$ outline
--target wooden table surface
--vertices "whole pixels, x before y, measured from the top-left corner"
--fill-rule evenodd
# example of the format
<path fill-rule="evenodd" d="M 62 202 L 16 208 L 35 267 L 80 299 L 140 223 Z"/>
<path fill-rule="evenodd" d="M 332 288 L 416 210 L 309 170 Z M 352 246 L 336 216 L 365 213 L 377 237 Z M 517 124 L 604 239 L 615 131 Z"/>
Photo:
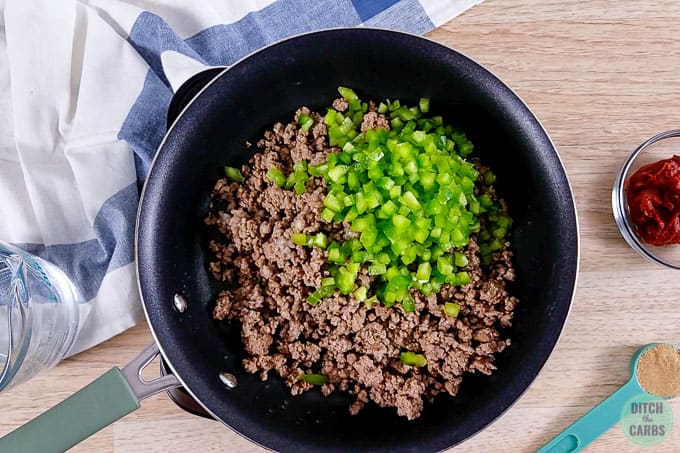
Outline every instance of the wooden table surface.
<path fill-rule="evenodd" d="M 432 33 L 431 37 L 460 51 L 486 66 L 508 84 L 528 103 L 553 139 L 563 159 L 575 192 L 579 218 L 582 250 L 579 283 L 570 317 L 560 340 L 545 368 L 524 396 L 493 425 L 453 450 L 464 452 L 528 452 L 533 451 L 627 380 L 630 355 L 641 345 L 655 341 L 680 342 L 680 274 L 645 262 L 623 242 L 613 221 L 610 204 L 611 185 L 619 165 L 638 144 L 655 133 L 680 126 L 680 1 L 608 0 L 571 1 L 557 0 L 487 0 Z M 142 408 L 72 449 L 76 452 L 250 452 L 263 451 L 219 424 L 184 413 L 162 393 L 143 402 Z M 71 394 L 112 366 L 125 364 L 152 339 L 146 326 L 141 325 L 99 346 L 68 360 L 0 398 L 0 434 L 9 431 Z M 617 425 L 586 451 L 595 452 L 646 451 L 629 441 Z M 675 427 L 666 441 L 648 451 L 680 451 L 680 426 Z M 680 417 L 680 402 L 671 403 Z"/>

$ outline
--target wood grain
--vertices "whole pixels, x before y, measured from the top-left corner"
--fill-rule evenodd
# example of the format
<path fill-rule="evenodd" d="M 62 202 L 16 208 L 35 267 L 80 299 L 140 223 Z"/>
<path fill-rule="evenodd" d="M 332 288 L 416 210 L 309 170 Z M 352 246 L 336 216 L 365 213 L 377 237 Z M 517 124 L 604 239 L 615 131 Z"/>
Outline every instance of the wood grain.
<path fill-rule="evenodd" d="M 563 159 L 575 192 L 581 232 L 582 259 L 578 290 L 568 323 L 555 351 L 533 385 L 511 409 L 487 429 L 453 450 L 457 452 L 532 452 L 626 381 L 630 356 L 639 346 L 654 341 L 680 342 L 680 276 L 674 271 L 661 269 L 642 260 L 621 239 L 611 217 L 610 188 L 619 165 L 636 146 L 654 133 L 680 126 L 678 103 L 680 84 L 680 1 L 608 1 L 566 2 L 562 0 L 488 0 L 430 34 L 432 38 L 458 50 L 486 66 L 508 84 L 529 104 L 553 139 Z M 163 394 L 145 401 L 141 409 L 74 448 L 74 452 L 113 452 L 117 453 L 211 451 L 254 452 L 262 450 L 216 423 L 184 414 Z M 96 348 L 71 359 L 0 398 L 3 416 L 0 422 L 0 433 L 5 433 L 74 392 L 113 365 L 127 363 L 151 338 L 146 326 L 140 326 Z M 587 449 L 591 452 L 633 452 L 641 449 L 626 439 L 619 427 L 614 428 Z M 680 427 L 675 427 L 666 441 L 649 451 L 680 451 Z M 680 413 L 680 402 L 671 403 L 676 413 Z"/>

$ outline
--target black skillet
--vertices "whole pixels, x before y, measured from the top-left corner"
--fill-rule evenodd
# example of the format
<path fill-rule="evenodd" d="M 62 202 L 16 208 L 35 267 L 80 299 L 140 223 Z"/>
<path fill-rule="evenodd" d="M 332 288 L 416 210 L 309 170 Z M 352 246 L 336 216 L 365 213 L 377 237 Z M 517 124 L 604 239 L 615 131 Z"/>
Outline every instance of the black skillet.
<path fill-rule="evenodd" d="M 532 382 L 551 353 L 566 320 L 575 287 L 578 262 L 578 233 L 573 197 L 562 165 L 550 138 L 523 102 L 491 73 L 461 54 L 427 39 L 391 31 L 360 28 L 323 31 L 285 40 L 251 55 L 225 71 L 192 79 L 193 90 L 209 81 L 179 115 L 165 137 L 147 179 L 138 215 L 137 250 L 139 285 L 148 321 L 157 342 L 125 368 L 112 370 L 63 403 L 0 440 L 0 451 L 62 451 L 138 407 L 140 398 L 180 384 L 211 415 L 258 444 L 279 451 L 398 451 L 411 452 L 438 451 L 459 443 L 488 425 L 514 403 Z M 211 320 L 210 309 L 220 286 L 211 280 L 206 268 L 208 234 L 202 222 L 207 210 L 211 188 L 224 165 L 237 166 L 247 161 L 255 149 L 243 146 L 247 140 L 253 142 L 274 122 L 288 120 L 299 105 L 319 110 L 330 103 L 339 85 L 351 86 L 366 99 L 397 98 L 412 104 L 422 97 L 431 97 L 433 111 L 463 128 L 475 144 L 475 153 L 498 174 L 498 191 L 507 199 L 514 222 L 512 241 L 518 280 L 512 292 L 521 300 L 510 335 L 513 345 L 497 357 L 498 371 L 491 376 L 467 375 L 457 397 L 440 396 L 413 422 L 397 416 L 395 411 L 370 405 L 357 416 L 349 416 L 347 395 L 321 396 L 317 390 L 292 398 L 281 381 L 275 377 L 266 382 L 245 372 L 240 364 L 244 354 L 236 326 Z M 173 374 L 143 384 L 139 372 L 159 351 Z M 189 86 L 173 104 L 175 109 L 184 104 L 191 90 Z"/>

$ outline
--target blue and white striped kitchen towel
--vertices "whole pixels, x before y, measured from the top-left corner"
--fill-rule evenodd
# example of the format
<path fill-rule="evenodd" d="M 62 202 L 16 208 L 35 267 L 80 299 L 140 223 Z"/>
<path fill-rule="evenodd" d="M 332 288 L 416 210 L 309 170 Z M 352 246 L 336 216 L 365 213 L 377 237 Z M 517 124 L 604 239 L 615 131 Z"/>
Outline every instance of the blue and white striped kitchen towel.
<path fill-rule="evenodd" d="M 71 276 L 87 300 L 81 306 L 81 330 L 71 353 L 79 352 L 126 330 L 142 317 L 133 263 L 134 226 L 140 186 L 165 130 L 166 111 L 173 91 L 186 79 L 205 66 L 228 66 L 256 49 L 290 35 L 329 27 L 365 25 L 403 30 L 423 35 L 482 0 L 5 0 L 0 0 L 0 91 L 0 239 L 16 244 L 57 264 Z"/>

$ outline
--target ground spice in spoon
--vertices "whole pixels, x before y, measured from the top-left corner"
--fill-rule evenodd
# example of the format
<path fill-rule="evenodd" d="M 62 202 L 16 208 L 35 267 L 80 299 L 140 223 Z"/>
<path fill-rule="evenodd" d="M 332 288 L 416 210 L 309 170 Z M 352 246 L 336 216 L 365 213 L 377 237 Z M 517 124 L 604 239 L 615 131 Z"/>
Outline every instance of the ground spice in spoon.
<path fill-rule="evenodd" d="M 660 344 L 652 347 L 643 353 L 639 360 L 636 371 L 638 381 L 644 390 L 658 397 L 667 398 L 676 396 L 680 394 L 680 351 L 673 346 L 666 344 Z"/>

